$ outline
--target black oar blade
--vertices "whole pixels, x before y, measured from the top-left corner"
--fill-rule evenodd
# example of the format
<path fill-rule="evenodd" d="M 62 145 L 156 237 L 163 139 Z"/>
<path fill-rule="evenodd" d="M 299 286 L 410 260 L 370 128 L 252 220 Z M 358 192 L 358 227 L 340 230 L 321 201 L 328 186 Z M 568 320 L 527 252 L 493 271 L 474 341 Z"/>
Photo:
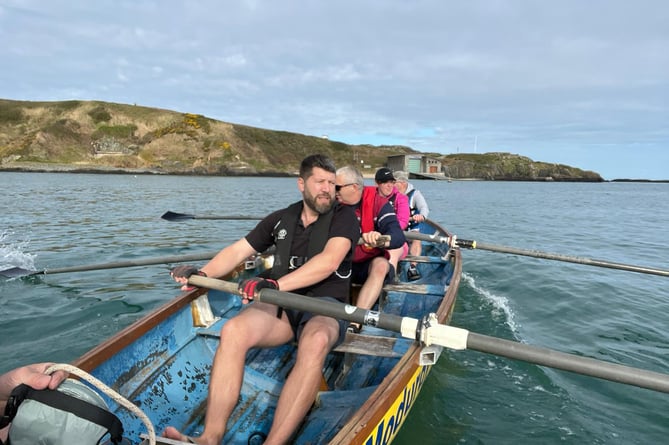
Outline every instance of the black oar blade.
<path fill-rule="evenodd" d="M 0 272 L 0 276 L 7 278 L 14 278 L 26 276 L 35 274 L 39 272 L 37 272 L 18 267 L 11 267 L 13 268 L 2 270 Z"/>
<path fill-rule="evenodd" d="M 181 221 L 186 220 L 195 219 L 195 216 L 190 214 L 186 214 L 173 212 L 171 211 L 167 211 L 160 217 L 163 219 L 170 221 Z"/>

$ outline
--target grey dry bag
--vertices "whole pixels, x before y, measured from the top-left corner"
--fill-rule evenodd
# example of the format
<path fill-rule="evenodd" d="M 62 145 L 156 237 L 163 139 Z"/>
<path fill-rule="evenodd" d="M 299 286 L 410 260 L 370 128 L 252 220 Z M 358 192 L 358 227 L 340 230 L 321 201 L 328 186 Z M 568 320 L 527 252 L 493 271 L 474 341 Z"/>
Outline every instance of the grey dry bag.
<path fill-rule="evenodd" d="M 7 445 L 93 445 L 100 444 L 103 438 L 109 433 L 108 443 L 119 444 L 123 443 L 123 428 L 119 419 L 109 411 L 105 402 L 99 394 L 86 385 L 74 379 L 67 379 L 61 383 L 56 390 L 36 390 L 24 384 L 18 386 L 13 390 L 6 409 L 4 420 L 11 423 Z"/>

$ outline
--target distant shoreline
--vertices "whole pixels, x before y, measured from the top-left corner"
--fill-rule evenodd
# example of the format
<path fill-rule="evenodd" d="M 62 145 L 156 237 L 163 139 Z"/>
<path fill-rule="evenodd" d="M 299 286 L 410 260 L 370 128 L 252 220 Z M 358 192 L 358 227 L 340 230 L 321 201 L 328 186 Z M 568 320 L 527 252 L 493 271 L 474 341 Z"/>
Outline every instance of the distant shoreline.
<path fill-rule="evenodd" d="M 607 182 L 628 182 L 641 183 L 645 182 L 656 183 L 669 183 L 669 179 L 661 180 L 638 179 L 637 179 L 615 179 Z"/>
<path fill-rule="evenodd" d="M 17 165 L 17 163 L 11 163 L 0 166 L 0 172 L 50 173 L 95 174 L 112 174 L 145 175 L 184 176 L 210 176 L 233 177 L 293 177 L 297 175 L 283 172 L 272 172 L 252 173 L 241 171 L 231 171 L 224 174 L 218 173 L 176 172 L 167 172 L 162 170 L 142 169 L 125 168 L 91 165 L 52 164 L 42 163 L 28 163 Z M 554 182 L 552 181 L 524 179 L 510 180 L 490 180 L 482 178 L 450 178 L 454 181 L 519 182 Z M 639 179 L 623 179 L 604 180 L 610 182 L 620 183 L 624 182 L 637 183 L 669 183 L 669 179 L 661 180 Z M 363 173 L 364 179 L 374 179 L 374 173 Z M 592 181 L 553 181 L 557 182 L 594 182 Z"/>

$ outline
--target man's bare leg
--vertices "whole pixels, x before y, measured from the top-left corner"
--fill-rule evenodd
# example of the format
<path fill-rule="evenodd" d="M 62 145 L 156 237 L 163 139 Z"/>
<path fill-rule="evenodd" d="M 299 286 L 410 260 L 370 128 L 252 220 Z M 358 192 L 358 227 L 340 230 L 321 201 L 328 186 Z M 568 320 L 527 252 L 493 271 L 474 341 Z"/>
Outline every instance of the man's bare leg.
<path fill-rule="evenodd" d="M 280 321 L 276 316 L 276 306 L 256 302 L 238 315 L 227 322 L 221 330 L 221 340 L 215 355 L 210 380 L 204 431 L 200 437 L 193 439 L 196 443 L 204 445 L 220 444 L 229 418 L 238 400 L 243 378 L 244 365 L 247 351 L 253 346 L 268 347 L 280 345 L 292 340 L 292 331 L 285 315 Z M 186 442 L 187 437 L 172 427 L 167 427 L 162 435 L 166 437 Z"/>
<path fill-rule="evenodd" d="M 388 261 L 395 269 L 397 272 L 399 260 L 401 259 L 403 253 L 404 247 L 399 247 L 401 248 L 392 249 L 388 250 L 389 257 Z"/>
<path fill-rule="evenodd" d="M 320 386 L 325 358 L 339 336 L 339 329 L 337 321 L 327 317 L 317 316 L 308 321 L 299 339 L 296 362 L 283 387 L 278 403 L 270 433 L 265 441 L 265 445 L 288 443 L 297 428 L 304 418 L 314 402 Z"/>
<path fill-rule="evenodd" d="M 365 309 L 371 309 L 380 295 L 387 272 L 388 273 L 390 265 L 388 261 L 383 257 L 376 257 L 371 260 L 369 267 L 369 274 L 367 279 L 361 288 L 357 298 L 356 306 Z"/>
<path fill-rule="evenodd" d="M 420 256 L 422 251 L 422 242 L 419 240 L 412 240 L 410 248 L 410 255 L 415 256 Z"/>

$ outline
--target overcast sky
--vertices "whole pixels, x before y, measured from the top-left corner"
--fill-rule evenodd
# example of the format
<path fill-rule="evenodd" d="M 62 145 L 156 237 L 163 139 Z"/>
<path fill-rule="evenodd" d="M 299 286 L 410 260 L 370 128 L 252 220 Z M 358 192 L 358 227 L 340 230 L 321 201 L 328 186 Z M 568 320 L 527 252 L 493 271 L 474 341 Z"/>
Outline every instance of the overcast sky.
<path fill-rule="evenodd" d="M 442 153 L 503 151 L 524 155 L 538 161 L 561 163 L 600 173 L 605 179 L 626 178 L 669 179 L 669 0 L 548 1 L 531 0 L 424 0 L 333 1 L 263 0 L 158 1 L 0 0 L 0 98 L 42 101 L 77 99 L 128 103 L 194 113 L 229 122 L 319 136 L 354 144 L 403 144 L 418 150 Z"/>

